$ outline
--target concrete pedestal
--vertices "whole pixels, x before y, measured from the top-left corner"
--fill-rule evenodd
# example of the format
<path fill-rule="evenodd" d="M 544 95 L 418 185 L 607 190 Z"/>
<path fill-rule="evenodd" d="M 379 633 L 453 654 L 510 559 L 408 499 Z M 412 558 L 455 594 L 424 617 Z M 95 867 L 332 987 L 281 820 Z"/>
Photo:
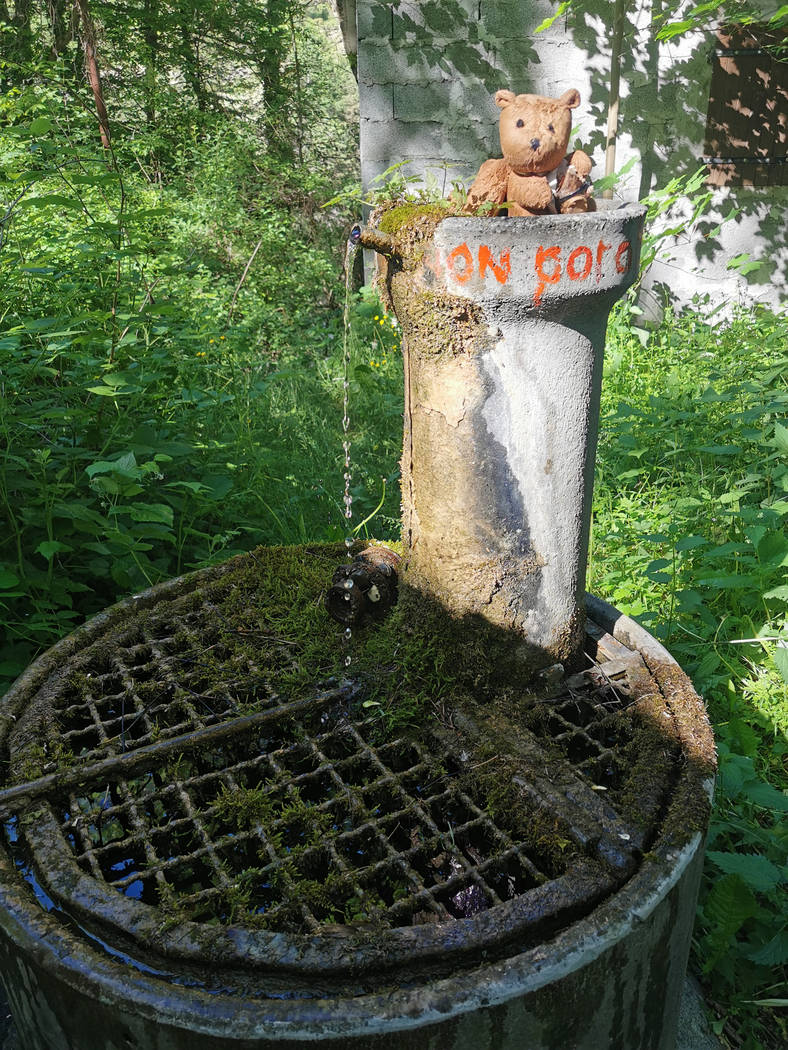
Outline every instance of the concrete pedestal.
<path fill-rule="evenodd" d="M 533 669 L 555 661 L 572 662 L 582 638 L 582 595 L 584 587 L 605 333 L 609 310 L 637 277 L 644 207 L 633 205 L 612 211 L 518 219 L 426 216 L 405 207 L 381 215 L 380 230 L 392 229 L 385 282 L 404 335 L 405 429 L 402 467 L 403 518 L 406 576 L 460 615 L 471 613 L 521 636 Z M 361 242 L 386 250 L 372 231 Z"/>

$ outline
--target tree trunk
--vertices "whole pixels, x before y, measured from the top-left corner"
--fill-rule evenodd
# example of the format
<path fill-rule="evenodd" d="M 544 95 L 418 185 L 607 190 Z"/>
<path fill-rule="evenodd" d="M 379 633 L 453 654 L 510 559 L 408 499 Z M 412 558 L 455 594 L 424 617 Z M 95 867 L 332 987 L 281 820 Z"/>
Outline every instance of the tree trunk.
<path fill-rule="evenodd" d="M 51 53 L 55 58 L 63 53 L 71 39 L 71 22 L 66 13 L 67 0 L 48 0 L 48 9 L 53 38 Z"/>
<path fill-rule="evenodd" d="M 102 146 L 106 149 L 110 149 L 110 133 L 108 116 L 104 100 L 96 49 L 95 27 L 90 12 L 87 0 L 76 0 L 82 24 L 82 32 L 85 67 L 87 75 L 94 97 L 100 131 Z"/>
<path fill-rule="evenodd" d="M 620 100 L 620 83 L 621 53 L 625 12 L 628 0 L 615 0 L 611 48 L 611 64 L 609 90 L 607 123 L 605 176 L 613 175 L 615 169 L 619 108 Z M 603 198 L 612 199 L 613 188 L 603 191 Z"/>
<path fill-rule="evenodd" d="M 191 3 L 181 2 L 179 6 L 179 17 L 181 41 L 179 50 L 183 63 L 183 72 L 186 80 L 193 92 L 200 112 L 204 112 L 208 107 L 208 97 L 203 80 L 199 56 L 192 30 L 192 23 L 195 9 Z"/>
<path fill-rule="evenodd" d="M 157 0 L 145 0 L 143 14 L 143 23 L 142 30 L 145 47 L 145 66 L 144 85 L 145 95 L 144 106 L 146 122 L 150 128 L 155 124 L 156 86 L 159 45 L 159 37 L 157 19 Z"/>
<path fill-rule="evenodd" d="M 294 156 L 291 128 L 290 106 L 292 98 L 282 79 L 282 69 L 289 45 L 290 27 L 290 0 L 266 0 L 264 17 L 267 28 L 264 47 L 258 62 L 263 89 L 269 147 L 282 159 L 292 160 Z"/>

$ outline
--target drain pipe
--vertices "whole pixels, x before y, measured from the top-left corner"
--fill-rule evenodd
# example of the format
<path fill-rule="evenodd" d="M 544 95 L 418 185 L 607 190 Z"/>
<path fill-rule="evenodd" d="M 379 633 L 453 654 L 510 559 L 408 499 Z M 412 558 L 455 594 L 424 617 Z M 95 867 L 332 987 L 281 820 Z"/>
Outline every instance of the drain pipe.
<path fill-rule="evenodd" d="M 455 614 L 476 616 L 520 636 L 521 664 L 526 675 L 556 662 L 571 666 L 579 658 L 583 635 L 583 602 L 604 344 L 609 310 L 636 278 L 645 208 L 635 204 L 614 210 L 602 208 L 590 214 L 517 218 L 435 217 L 435 209 L 402 206 L 383 213 L 376 228 L 357 231 L 357 241 L 386 257 L 385 288 L 402 329 L 405 378 L 405 420 L 402 469 L 404 580 L 434 596 Z"/>

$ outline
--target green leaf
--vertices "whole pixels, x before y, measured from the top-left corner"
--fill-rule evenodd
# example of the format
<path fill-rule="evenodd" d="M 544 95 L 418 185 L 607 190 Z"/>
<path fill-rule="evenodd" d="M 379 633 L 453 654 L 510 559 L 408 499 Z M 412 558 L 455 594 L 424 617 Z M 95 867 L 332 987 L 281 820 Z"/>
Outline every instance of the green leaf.
<path fill-rule="evenodd" d="M 210 498 L 217 500 L 223 499 L 230 491 L 233 487 L 233 482 L 231 478 L 225 475 L 205 475 L 201 480 L 210 492 Z"/>
<path fill-rule="evenodd" d="M 87 387 L 86 390 L 91 393 L 101 396 L 107 396 L 112 397 L 123 396 L 124 392 L 109 386 L 97 386 Z"/>
<path fill-rule="evenodd" d="M 694 22 L 691 20 L 682 20 L 684 21 L 671 22 L 662 27 L 657 34 L 657 39 L 661 41 L 667 41 L 678 35 L 680 35 L 694 28 Z"/>
<path fill-rule="evenodd" d="M 731 800 L 737 799 L 743 790 L 745 782 L 754 772 L 751 759 L 746 759 L 750 768 L 743 768 L 741 762 L 735 760 L 741 756 L 732 756 L 731 760 L 724 762 L 721 767 L 719 777 L 719 788 L 722 795 Z"/>
<path fill-rule="evenodd" d="M 749 802 L 761 807 L 778 812 L 788 812 L 788 795 L 778 790 L 764 780 L 759 782 L 745 785 L 743 789 L 743 794 Z"/>
<path fill-rule="evenodd" d="M 603 176 L 595 180 L 594 184 L 597 191 L 602 191 L 613 188 L 621 179 L 631 171 L 638 158 L 633 156 L 617 171 L 613 172 L 611 175 Z M 637 310 L 631 311 L 637 314 Z"/>
<path fill-rule="evenodd" d="M 774 567 L 778 567 L 788 564 L 788 539 L 779 532 L 773 531 L 766 534 L 756 547 L 759 560 L 763 563 Z"/>
<path fill-rule="evenodd" d="M 727 727 L 729 738 L 738 741 L 738 749 L 745 755 L 755 758 L 757 754 L 760 741 L 759 736 L 749 723 L 742 718 L 733 717 L 729 721 Z"/>
<path fill-rule="evenodd" d="M 760 268 L 765 264 L 765 260 L 760 260 L 752 259 L 748 253 L 742 253 L 729 259 L 726 265 L 726 269 L 733 269 L 737 270 L 743 275 Z"/>
<path fill-rule="evenodd" d="M 723 402 L 728 400 L 728 395 L 724 393 L 718 393 L 714 387 L 710 385 L 702 393 L 699 399 L 701 403 Z"/>
<path fill-rule="evenodd" d="M 776 447 L 785 454 L 788 454 L 788 428 L 776 421 L 775 426 L 775 433 L 774 437 Z"/>
<path fill-rule="evenodd" d="M 746 589 L 750 587 L 757 587 L 759 581 L 755 576 L 747 575 L 730 574 L 721 576 L 709 577 L 699 577 L 699 582 L 708 587 L 717 589 L 738 590 Z"/>
<path fill-rule="evenodd" d="M 98 461 L 88 465 L 85 469 L 85 473 L 92 478 L 97 474 L 113 472 L 116 468 L 116 463 L 108 461 Z"/>
<path fill-rule="evenodd" d="M 53 123 L 50 118 L 41 116 L 34 119 L 30 126 L 30 133 L 35 136 L 45 135 L 52 129 Z"/>
<path fill-rule="evenodd" d="M 57 553 L 72 551 L 73 547 L 55 540 L 51 541 L 44 541 L 35 548 L 36 552 L 42 554 L 47 560 L 51 560 Z"/>
<path fill-rule="evenodd" d="M 765 944 L 751 946 L 749 950 L 744 952 L 745 957 L 756 964 L 766 966 L 781 966 L 788 963 L 788 931 L 782 930 L 775 935 L 772 939 Z"/>
<path fill-rule="evenodd" d="M 563 15 L 569 7 L 571 0 L 564 0 L 559 5 L 558 9 L 555 14 L 544 19 L 535 29 L 535 33 L 540 33 L 551 27 L 555 21 Z"/>
<path fill-rule="evenodd" d="M 675 544 L 675 550 L 680 552 L 697 548 L 708 544 L 708 542 L 704 537 L 697 535 L 690 535 L 679 539 Z"/>
<path fill-rule="evenodd" d="M 136 470 L 137 466 L 137 461 L 133 452 L 129 451 L 118 458 L 116 462 L 116 470 L 124 472 L 129 472 L 133 476 L 137 476 Z"/>
<path fill-rule="evenodd" d="M 676 596 L 679 611 L 691 611 L 697 609 L 703 605 L 703 600 L 701 595 L 696 591 L 692 589 L 677 591 Z"/>
<path fill-rule="evenodd" d="M 68 208 L 75 210 L 81 210 L 81 205 L 78 200 L 58 194 L 45 194 L 37 196 L 30 197 L 20 202 L 20 207 L 27 209 L 41 208 L 48 206 L 56 206 Z"/>
<path fill-rule="evenodd" d="M 103 378 L 104 384 L 114 389 L 124 385 L 127 381 L 128 377 L 122 374 L 114 374 L 110 373 L 104 375 Z"/>
<path fill-rule="evenodd" d="M 19 577 L 14 573 L 5 569 L 0 569 L 0 589 L 8 590 L 16 586 L 19 582 Z"/>
<path fill-rule="evenodd" d="M 729 875 L 735 875 L 742 879 L 751 889 L 761 892 L 769 892 L 786 879 L 783 871 L 765 857 L 757 854 L 745 853 L 731 853 L 715 851 L 708 851 L 706 857 L 724 872 Z"/>
<path fill-rule="evenodd" d="M 185 490 L 195 494 L 202 492 L 209 492 L 208 487 L 198 482 L 182 480 L 182 481 L 169 482 L 164 486 L 169 489 L 174 489 Z"/>
<path fill-rule="evenodd" d="M 699 451 L 716 455 L 738 455 L 742 450 L 741 446 L 735 445 L 705 445 L 697 447 Z"/>
<path fill-rule="evenodd" d="M 788 684 L 788 642 L 780 639 L 777 643 L 773 657 L 773 661 L 784 681 Z"/>
<path fill-rule="evenodd" d="M 788 585 L 782 585 L 763 593 L 763 599 L 776 599 L 788 603 Z"/>
<path fill-rule="evenodd" d="M 163 504 L 153 504 L 135 503 L 130 505 L 127 509 L 132 521 L 141 522 L 160 522 L 170 526 L 173 524 L 173 509 L 167 505 Z"/>
<path fill-rule="evenodd" d="M 746 921 L 758 913 L 758 903 L 752 891 L 737 874 L 727 874 L 715 881 L 703 905 L 703 914 L 710 927 L 710 939 L 713 954 L 707 959 L 704 969 L 709 970 L 715 965 L 717 959 L 727 948 L 731 940 Z"/>

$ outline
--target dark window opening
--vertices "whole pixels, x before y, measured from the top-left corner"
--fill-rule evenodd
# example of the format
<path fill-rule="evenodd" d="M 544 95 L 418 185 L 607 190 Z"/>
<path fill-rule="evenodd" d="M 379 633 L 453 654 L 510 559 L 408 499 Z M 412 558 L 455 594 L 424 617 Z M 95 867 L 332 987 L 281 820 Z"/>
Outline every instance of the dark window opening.
<path fill-rule="evenodd" d="M 788 34 L 759 26 L 736 26 L 719 30 L 710 59 L 713 65 L 703 159 L 709 166 L 709 184 L 713 186 L 788 186 Z"/>

